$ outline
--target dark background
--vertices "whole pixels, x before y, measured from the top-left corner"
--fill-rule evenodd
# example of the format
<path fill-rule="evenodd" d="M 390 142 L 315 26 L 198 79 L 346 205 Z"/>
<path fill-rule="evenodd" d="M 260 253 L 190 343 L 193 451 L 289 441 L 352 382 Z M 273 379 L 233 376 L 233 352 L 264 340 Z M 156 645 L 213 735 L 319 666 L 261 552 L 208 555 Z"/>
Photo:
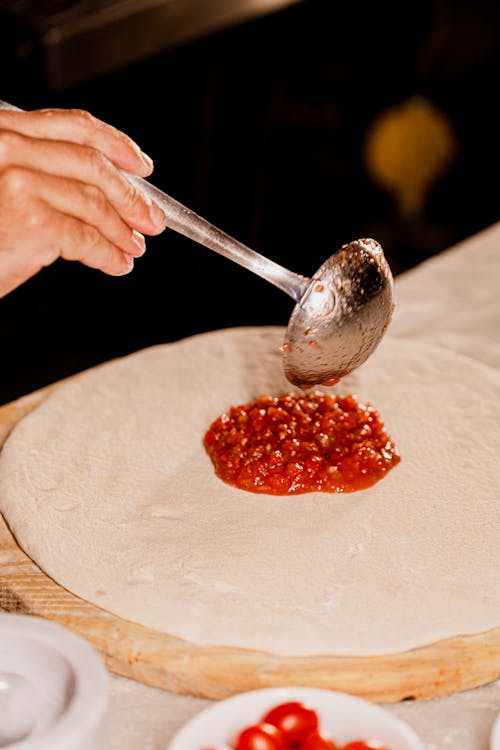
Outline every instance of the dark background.
<path fill-rule="evenodd" d="M 499 219 L 498 173 L 499 167 L 497 107 L 500 39 L 498 2 L 412 2 L 385 9 L 383 4 L 304 0 L 280 10 L 187 41 L 67 87 L 53 86 L 42 64 L 36 24 L 30 25 L 29 3 L 0 3 L 1 97 L 25 109 L 50 106 L 83 108 L 129 133 L 155 161 L 154 183 L 240 240 L 295 271 L 309 275 L 344 242 L 370 235 L 381 241 L 395 276 Z M 148 240 L 148 250 L 129 277 L 111 278 L 76 264 L 58 262 L 0 301 L 0 404 L 97 363 L 148 346 L 208 330 L 235 325 L 286 324 L 294 302 L 279 290 L 225 259 L 167 230 L 162 236 Z M 432 184 L 424 210 L 411 217 L 402 215 L 392 197 L 367 173 L 362 150 L 369 126 L 379 114 L 415 95 L 423 96 L 446 114 L 456 136 L 457 149 L 449 168 Z M 91 58 L 97 51 L 89 46 L 79 61 L 85 71 L 85 54 Z M 46 4 L 38 3 L 38 17 Z"/>

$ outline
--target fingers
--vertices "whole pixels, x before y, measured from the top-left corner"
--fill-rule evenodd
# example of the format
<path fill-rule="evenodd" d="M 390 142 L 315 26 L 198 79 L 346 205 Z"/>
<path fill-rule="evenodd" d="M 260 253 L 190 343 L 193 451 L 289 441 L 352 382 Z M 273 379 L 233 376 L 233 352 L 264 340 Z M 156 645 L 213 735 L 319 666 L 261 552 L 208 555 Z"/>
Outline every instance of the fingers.
<path fill-rule="evenodd" d="M 134 266 L 134 260 L 132 256 L 121 251 L 104 237 L 96 228 L 71 217 L 63 215 L 57 218 L 61 231 L 60 236 L 52 238 L 52 242 L 48 249 L 49 253 L 49 263 L 52 262 L 50 255 L 72 261 L 79 261 L 91 268 L 96 269 L 113 276 L 122 276 L 131 272 Z"/>
<path fill-rule="evenodd" d="M 21 283 L 59 257 L 78 261 L 116 277 L 132 271 L 134 258 L 144 254 L 144 238 L 126 224 L 98 189 L 80 182 L 35 172 L 19 167 L 0 170 L 0 296 Z"/>
<path fill-rule="evenodd" d="M 153 163 L 150 157 L 145 154 L 134 141 L 125 134 L 112 126 L 96 118 L 88 112 L 81 110 L 44 109 L 32 111 L 28 113 L 8 110 L 0 110 L 0 128 L 15 131 L 31 137 L 50 140 L 66 141 L 92 147 L 104 153 L 117 167 L 144 177 L 150 175 L 153 170 Z"/>
<path fill-rule="evenodd" d="M 97 229 L 72 217 L 61 214 L 40 199 L 27 201 L 30 211 L 23 228 L 32 236 L 19 235 L 15 248 L 11 248 L 11 252 L 0 252 L 0 298 L 16 288 L 60 257 L 70 260 L 77 260 L 90 267 L 114 276 L 123 276 L 133 269 L 134 259 L 121 251 L 100 234 Z"/>
<path fill-rule="evenodd" d="M 132 227 L 147 234 L 154 235 L 164 230 L 166 223 L 165 215 L 147 196 L 142 193 L 123 176 L 103 153 L 92 147 L 56 140 L 49 141 L 27 136 L 16 132 L 0 130 L 0 169 L 13 165 L 28 168 L 32 171 L 80 182 L 98 189 L 124 221 Z M 79 197 L 73 188 L 70 194 L 76 198 L 83 196 L 83 187 Z M 91 195 L 90 189 L 86 194 Z"/>
<path fill-rule="evenodd" d="M 85 183 L 70 179 L 30 172 L 21 168 L 17 168 L 10 173 L 11 187 L 19 196 L 29 192 L 33 197 L 37 197 L 58 213 L 77 220 L 96 229 L 107 241 L 123 253 L 132 257 L 141 257 L 145 251 L 145 240 L 142 234 L 128 225 L 108 201 L 100 189 Z"/>

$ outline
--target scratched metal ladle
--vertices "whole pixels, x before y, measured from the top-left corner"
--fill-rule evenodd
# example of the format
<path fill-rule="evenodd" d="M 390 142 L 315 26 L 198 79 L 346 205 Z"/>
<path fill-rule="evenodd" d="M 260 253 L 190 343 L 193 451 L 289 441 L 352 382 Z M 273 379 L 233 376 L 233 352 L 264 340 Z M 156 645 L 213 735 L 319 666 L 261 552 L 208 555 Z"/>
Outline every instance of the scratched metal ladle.
<path fill-rule="evenodd" d="M 360 239 L 347 244 L 325 261 L 311 279 L 290 271 L 235 240 L 143 179 L 127 174 L 130 181 L 154 200 L 166 213 L 169 227 L 241 265 L 275 285 L 290 296 L 296 303 L 288 324 L 282 349 L 284 369 L 287 378 L 293 385 L 308 386 L 320 383 L 328 384 L 346 375 L 364 362 L 378 345 L 391 319 L 393 308 L 393 284 L 391 272 L 380 245 L 374 239 Z"/>
<path fill-rule="evenodd" d="M 392 316 L 393 306 L 393 282 L 391 272 L 380 245 L 374 239 L 359 239 L 347 244 L 326 260 L 311 278 L 298 275 L 240 243 L 144 179 L 124 172 L 128 180 L 165 210 L 169 228 L 228 258 L 277 286 L 296 302 L 288 324 L 282 349 L 285 375 L 293 385 L 310 386 L 321 383 L 330 384 L 360 366 L 376 348 L 383 336 Z M 4 102 L 0 102 L 0 108 L 18 109 Z"/>

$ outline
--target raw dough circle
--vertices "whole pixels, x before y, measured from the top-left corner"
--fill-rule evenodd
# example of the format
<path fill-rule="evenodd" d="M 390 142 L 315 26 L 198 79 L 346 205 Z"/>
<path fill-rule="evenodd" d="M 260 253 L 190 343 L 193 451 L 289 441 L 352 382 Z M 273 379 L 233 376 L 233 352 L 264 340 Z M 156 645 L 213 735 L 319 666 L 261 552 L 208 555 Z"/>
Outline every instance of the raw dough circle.
<path fill-rule="evenodd" d="M 231 328 L 148 349 L 83 374 L 58 388 L 14 429 L 0 456 L 0 507 L 20 545 L 47 574 L 75 594 L 122 617 L 200 645 L 221 645 L 267 651 L 280 655 L 369 655 L 395 653 L 451 636 L 481 632 L 498 626 L 500 573 L 498 556 L 500 423 L 500 372 L 439 347 L 387 337 L 367 363 L 331 391 L 352 393 L 376 406 L 403 459 L 379 484 L 361 492 L 335 495 L 322 493 L 280 497 L 245 493 L 219 481 L 201 444 L 206 429 L 217 415 L 262 393 L 275 394 L 292 390 L 282 374 L 280 350 L 283 328 Z"/>

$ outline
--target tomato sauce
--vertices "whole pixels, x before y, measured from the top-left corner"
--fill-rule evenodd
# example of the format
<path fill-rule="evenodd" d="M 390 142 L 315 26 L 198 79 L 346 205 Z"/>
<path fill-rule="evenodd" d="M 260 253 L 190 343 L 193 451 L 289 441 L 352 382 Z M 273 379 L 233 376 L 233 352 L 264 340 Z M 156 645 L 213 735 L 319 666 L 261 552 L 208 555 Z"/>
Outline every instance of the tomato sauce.
<path fill-rule="evenodd" d="M 378 413 L 372 406 L 359 403 L 354 395 L 339 397 L 314 391 L 308 394 L 287 394 L 277 397 L 261 396 L 254 402 L 232 408 L 212 423 L 204 438 L 204 445 L 213 463 L 217 475 L 224 481 L 238 488 L 253 492 L 278 495 L 297 494 L 315 491 L 330 492 L 350 492 L 367 488 L 378 481 L 400 461 L 398 450 L 386 431 Z"/>

